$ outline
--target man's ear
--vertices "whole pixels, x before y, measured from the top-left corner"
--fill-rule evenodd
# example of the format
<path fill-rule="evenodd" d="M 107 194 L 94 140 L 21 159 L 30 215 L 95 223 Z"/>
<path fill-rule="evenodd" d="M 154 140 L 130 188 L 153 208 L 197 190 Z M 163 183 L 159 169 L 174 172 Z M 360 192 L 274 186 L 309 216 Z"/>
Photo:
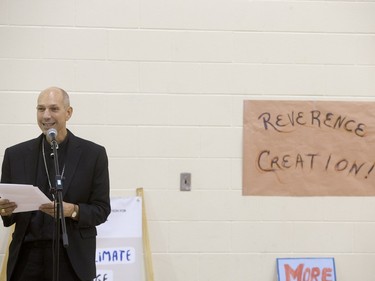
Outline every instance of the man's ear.
<path fill-rule="evenodd" d="M 66 112 L 66 121 L 68 121 L 71 117 L 73 113 L 73 108 L 71 107 L 69 107 Z"/>

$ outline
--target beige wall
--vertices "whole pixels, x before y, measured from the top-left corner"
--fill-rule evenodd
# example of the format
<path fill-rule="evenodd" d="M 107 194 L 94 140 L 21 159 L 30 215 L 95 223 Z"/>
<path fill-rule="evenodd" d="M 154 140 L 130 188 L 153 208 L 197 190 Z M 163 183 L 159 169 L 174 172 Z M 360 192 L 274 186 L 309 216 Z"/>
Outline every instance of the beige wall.
<path fill-rule="evenodd" d="M 276 257 L 330 256 L 336 259 L 337 279 L 341 281 L 375 281 L 375 198 L 333 198 L 245 197 L 241 196 L 242 156 L 242 100 L 247 99 L 300 99 L 375 100 L 375 1 L 314 1 L 182 0 L 66 0 L 62 1 L 42 0 L 25 1 L 15 0 L 0 0 L 0 161 L 7 146 L 39 135 L 35 121 L 35 100 L 39 91 L 51 85 L 63 86 L 70 94 L 75 111 L 69 127 L 76 134 L 105 145 L 110 158 L 112 196 L 134 195 L 136 187 L 144 187 L 156 281 L 276 281 Z M 181 172 L 192 172 L 192 192 L 179 192 L 179 176 Z M 7 231 L 0 227 L 0 262 L 4 256 Z"/>

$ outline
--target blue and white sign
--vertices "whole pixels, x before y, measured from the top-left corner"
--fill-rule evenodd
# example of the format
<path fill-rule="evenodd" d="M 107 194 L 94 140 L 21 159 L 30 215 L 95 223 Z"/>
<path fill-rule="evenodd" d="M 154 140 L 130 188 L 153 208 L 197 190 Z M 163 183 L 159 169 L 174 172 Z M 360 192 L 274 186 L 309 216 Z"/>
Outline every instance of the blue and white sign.
<path fill-rule="evenodd" d="M 111 213 L 106 223 L 98 226 L 98 230 L 96 254 L 97 275 L 95 281 L 140 281 L 142 276 L 143 255 L 142 234 L 142 197 L 129 197 L 127 198 L 111 198 Z"/>
<path fill-rule="evenodd" d="M 277 265 L 278 281 L 336 281 L 336 277 L 335 266 L 334 258 L 277 258 Z"/>

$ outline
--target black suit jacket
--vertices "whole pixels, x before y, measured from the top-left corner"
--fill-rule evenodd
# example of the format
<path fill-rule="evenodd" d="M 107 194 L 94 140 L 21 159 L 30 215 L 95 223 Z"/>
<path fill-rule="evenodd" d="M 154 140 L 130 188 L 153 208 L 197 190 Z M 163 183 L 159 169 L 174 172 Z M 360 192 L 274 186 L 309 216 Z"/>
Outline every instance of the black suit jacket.
<path fill-rule="evenodd" d="M 79 277 L 83 280 L 92 280 L 96 274 L 95 258 L 96 244 L 96 226 L 106 221 L 110 211 L 108 159 L 105 148 L 89 141 L 76 137 L 69 130 L 69 143 L 66 154 L 65 162 L 66 166 L 64 175 L 65 179 L 63 183 L 63 201 L 79 205 L 79 220 L 75 221 L 69 218 L 65 218 L 69 245 L 66 250 L 73 267 Z M 29 184 L 36 185 L 37 163 L 41 147 L 41 142 L 44 135 L 42 134 L 37 138 L 21 143 L 6 149 L 2 167 L 1 183 Z M 4 226 L 9 226 L 16 223 L 12 241 L 10 245 L 7 271 L 8 281 L 16 265 L 18 255 L 30 221 L 31 212 L 14 213 L 8 217 L 2 217 Z"/>

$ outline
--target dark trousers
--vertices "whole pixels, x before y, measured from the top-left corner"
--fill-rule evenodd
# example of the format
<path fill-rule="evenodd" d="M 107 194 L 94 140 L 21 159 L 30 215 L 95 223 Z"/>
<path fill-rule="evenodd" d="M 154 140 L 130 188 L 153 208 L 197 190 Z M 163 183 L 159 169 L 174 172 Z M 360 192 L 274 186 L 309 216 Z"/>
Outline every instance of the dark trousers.
<path fill-rule="evenodd" d="M 54 276 L 53 267 L 55 256 L 51 241 L 43 241 L 39 242 L 29 242 L 23 244 L 17 263 L 16 267 L 9 281 L 52 281 Z M 81 281 L 77 276 L 72 267 L 66 252 L 65 248 L 61 245 L 59 249 L 59 261 L 58 265 L 59 277 L 59 281 Z"/>

